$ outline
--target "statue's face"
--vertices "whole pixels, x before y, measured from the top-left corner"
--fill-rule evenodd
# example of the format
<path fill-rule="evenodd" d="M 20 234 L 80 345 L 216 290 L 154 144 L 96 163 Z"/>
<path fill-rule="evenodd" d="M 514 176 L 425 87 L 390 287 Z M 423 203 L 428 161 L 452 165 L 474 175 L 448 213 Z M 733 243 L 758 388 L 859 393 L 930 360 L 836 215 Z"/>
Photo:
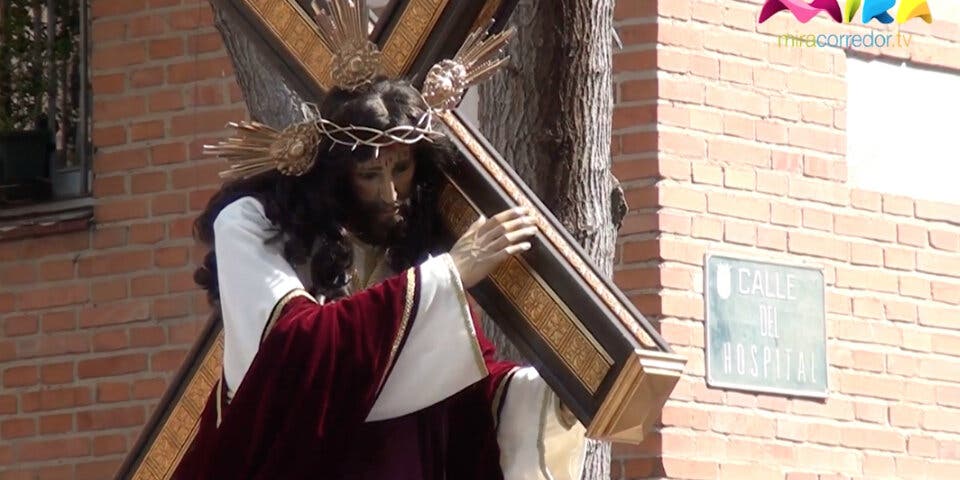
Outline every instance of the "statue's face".
<path fill-rule="evenodd" d="M 415 160 L 410 145 L 396 144 L 378 150 L 373 158 L 360 162 L 351 174 L 351 178 L 356 198 L 360 203 L 360 210 L 368 213 L 372 217 L 368 220 L 376 226 L 390 227 L 400 221 L 401 205 L 408 200 L 412 187 L 415 169 Z"/>

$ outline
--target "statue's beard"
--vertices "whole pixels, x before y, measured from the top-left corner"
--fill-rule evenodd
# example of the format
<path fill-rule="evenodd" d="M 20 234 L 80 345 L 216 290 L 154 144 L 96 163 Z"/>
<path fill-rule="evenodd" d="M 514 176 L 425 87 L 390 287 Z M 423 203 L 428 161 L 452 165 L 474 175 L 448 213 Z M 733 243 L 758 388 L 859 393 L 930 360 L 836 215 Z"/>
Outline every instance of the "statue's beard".
<path fill-rule="evenodd" d="M 350 208 L 345 218 L 345 223 L 349 231 L 362 241 L 371 245 L 388 247 L 396 245 L 405 235 L 411 207 L 409 200 L 392 205 L 381 203 L 363 203 L 357 202 L 354 207 Z"/>

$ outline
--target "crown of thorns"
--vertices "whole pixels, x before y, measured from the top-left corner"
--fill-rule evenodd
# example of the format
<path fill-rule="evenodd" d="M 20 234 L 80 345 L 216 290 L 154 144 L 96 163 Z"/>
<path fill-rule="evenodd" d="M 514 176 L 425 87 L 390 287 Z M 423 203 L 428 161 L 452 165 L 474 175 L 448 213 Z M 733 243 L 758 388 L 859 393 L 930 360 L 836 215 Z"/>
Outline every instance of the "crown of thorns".
<path fill-rule="evenodd" d="M 470 34 L 462 47 L 452 59 L 443 60 L 429 69 L 420 93 L 428 108 L 415 125 L 396 126 L 384 130 L 356 125 L 341 125 L 324 118 L 315 104 L 303 105 L 304 121 L 279 130 L 258 122 L 244 121 L 227 124 L 235 130 L 235 135 L 215 145 L 204 145 L 205 153 L 219 156 L 229 162 L 229 169 L 220 173 L 221 177 L 230 180 L 246 178 L 275 169 L 286 175 L 300 176 L 306 173 L 312 166 L 323 139 L 329 139 L 331 147 L 341 145 L 354 149 L 360 146 L 383 147 L 396 144 L 412 144 L 442 136 L 434 127 L 433 118 L 436 112 L 455 108 L 468 88 L 487 79 L 504 65 L 509 58 L 500 56 L 501 50 L 514 33 L 512 29 L 491 36 L 483 28 Z M 365 0 L 323 0 L 322 4 L 314 0 L 313 7 L 321 41 L 333 55 L 332 77 L 336 86 L 348 90 L 355 90 L 373 82 L 382 71 L 379 48 L 369 40 L 367 32 L 367 9 Z"/>

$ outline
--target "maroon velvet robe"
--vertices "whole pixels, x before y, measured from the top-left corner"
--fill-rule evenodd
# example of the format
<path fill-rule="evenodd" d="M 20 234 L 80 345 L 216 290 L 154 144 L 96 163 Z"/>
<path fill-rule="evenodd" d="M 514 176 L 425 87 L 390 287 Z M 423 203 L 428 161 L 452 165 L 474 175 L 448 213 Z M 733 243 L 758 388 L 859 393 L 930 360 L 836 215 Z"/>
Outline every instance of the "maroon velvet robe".
<path fill-rule="evenodd" d="M 174 479 L 337 479 L 460 480 L 501 478 L 493 407 L 499 386 L 510 377 L 514 364 L 493 361 L 494 348 L 477 327 L 478 337 L 490 375 L 446 400 L 403 417 L 370 423 L 365 422 L 414 322 L 419 290 L 419 268 L 414 268 L 350 297 L 320 306 L 302 295 L 286 303 L 274 324 L 269 326 L 254 361 L 229 404 L 212 392 L 203 413 L 199 430 L 174 475 Z M 430 372 L 422 372 L 424 382 L 430 382 Z M 222 420 L 217 427 L 218 403 Z"/>

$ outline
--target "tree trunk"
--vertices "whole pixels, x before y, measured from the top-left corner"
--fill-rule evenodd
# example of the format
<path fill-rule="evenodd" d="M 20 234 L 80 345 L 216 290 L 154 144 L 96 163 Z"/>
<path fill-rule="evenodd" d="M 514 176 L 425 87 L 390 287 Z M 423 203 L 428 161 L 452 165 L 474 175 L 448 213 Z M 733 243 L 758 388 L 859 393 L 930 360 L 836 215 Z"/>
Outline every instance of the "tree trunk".
<path fill-rule="evenodd" d="M 521 0 L 511 20 L 518 28 L 518 37 L 510 45 L 511 62 L 507 71 L 481 87 L 479 113 L 481 130 L 592 258 L 602 275 L 611 277 L 617 229 L 625 210 L 621 192 L 611 172 L 610 150 L 613 106 L 612 67 L 613 0 Z M 587 463 L 583 479 L 610 479 L 610 444 L 591 441 L 588 450 Z M 500 344 L 504 338 L 490 321 L 484 324 Z"/>
<path fill-rule="evenodd" d="M 288 87 L 278 70 L 274 68 L 262 68 L 273 63 L 262 55 L 258 47 L 252 42 L 236 27 L 243 23 L 232 10 L 221 8 L 216 0 L 210 0 L 214 15 L 215 25 L 219 31 L 234 65 L 234 69 L 251 118 L 276 128 L 282 128 L 302 119 L 299 108 L 303 101 L 298 93 Z"/>

